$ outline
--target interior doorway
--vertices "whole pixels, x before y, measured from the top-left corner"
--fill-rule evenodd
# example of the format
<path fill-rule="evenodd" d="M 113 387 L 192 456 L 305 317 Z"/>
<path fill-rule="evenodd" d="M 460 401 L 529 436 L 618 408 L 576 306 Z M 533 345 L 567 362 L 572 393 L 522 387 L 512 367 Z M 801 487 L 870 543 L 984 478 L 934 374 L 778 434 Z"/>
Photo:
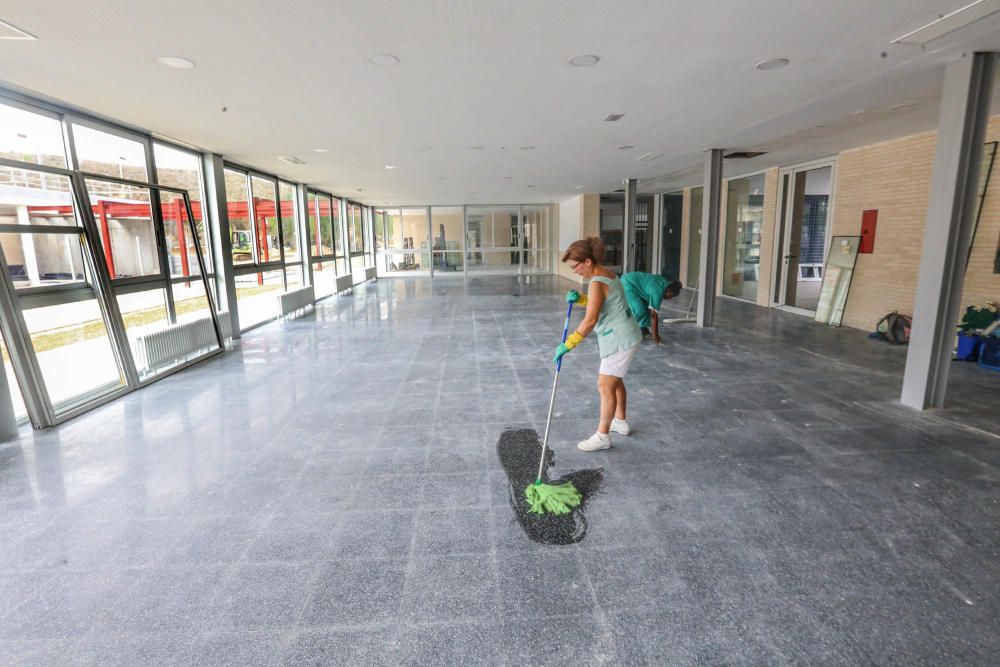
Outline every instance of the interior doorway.
<path fill-rule="evenodd" d="M 683 193 L 678 192 L 663 195 L 663 218 L 661 239 L 660 274 L 669 280 L 677 280 L 681 278 L 680 273 L 683 203 Z"/>
<path fill-rule="evenodd" d="M 835 171 L 835 160 L 822 160 L 782 169 L 779 174 L 779 202 L 778 221 L 775 238 L 775 267 L 772 291 L 772 306 L 810 316 L 814 315 L 817 306 L 831 230 L 832 193 Z"/>

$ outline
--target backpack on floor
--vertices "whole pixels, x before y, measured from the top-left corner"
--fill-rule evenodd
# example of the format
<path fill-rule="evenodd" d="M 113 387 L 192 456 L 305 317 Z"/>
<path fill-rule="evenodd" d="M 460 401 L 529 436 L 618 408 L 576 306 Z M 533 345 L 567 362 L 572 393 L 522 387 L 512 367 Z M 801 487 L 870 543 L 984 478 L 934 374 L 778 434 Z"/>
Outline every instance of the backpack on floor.
<path fill-rule="evenodd" d="M 911 318 L 896 311 L 892 311 L 881 319 L 876 326 L 876 331 L 881 334 L 890 342 L 896 344 L 905 344 L 909 341 L 911 326 Z"/>

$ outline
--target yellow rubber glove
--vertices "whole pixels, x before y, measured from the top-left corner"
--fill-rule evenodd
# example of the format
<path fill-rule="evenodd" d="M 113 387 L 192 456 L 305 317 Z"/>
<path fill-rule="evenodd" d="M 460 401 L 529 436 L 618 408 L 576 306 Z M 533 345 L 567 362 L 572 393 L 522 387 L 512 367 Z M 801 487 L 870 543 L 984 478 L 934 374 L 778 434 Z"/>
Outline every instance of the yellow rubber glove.
<path fill-rule="evenodd" d="M 558 346 L 553 361 L 554 363 L 558 363 L 562 356 L 575 347 L 583 340 L 583 336 L 574 331 L 575 332 L 568 336 L 566 341 Z"/>

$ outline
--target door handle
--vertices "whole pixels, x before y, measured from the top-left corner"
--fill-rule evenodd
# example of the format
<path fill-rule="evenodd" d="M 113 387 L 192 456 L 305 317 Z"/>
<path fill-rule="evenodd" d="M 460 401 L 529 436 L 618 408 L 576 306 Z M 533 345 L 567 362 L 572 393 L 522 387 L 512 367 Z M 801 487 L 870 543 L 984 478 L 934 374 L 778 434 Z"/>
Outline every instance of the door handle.
<path fill-rule="evenodd" d="M 797 258 L 797 255 L 785 255 L 784 258 L 786 259 Z"/>

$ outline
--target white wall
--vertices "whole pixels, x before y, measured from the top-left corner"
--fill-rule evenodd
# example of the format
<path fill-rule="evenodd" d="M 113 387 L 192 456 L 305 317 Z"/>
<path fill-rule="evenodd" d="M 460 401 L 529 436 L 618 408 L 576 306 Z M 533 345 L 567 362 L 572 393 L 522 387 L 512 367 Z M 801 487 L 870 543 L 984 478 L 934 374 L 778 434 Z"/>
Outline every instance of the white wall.
<path fill-rule="evenodd" d="M 558 239 L 557 247 L 561 254 L 572 242 L 580 238 L 582 223 L 582 194 L 559 203 L 559 216 Z"/>

